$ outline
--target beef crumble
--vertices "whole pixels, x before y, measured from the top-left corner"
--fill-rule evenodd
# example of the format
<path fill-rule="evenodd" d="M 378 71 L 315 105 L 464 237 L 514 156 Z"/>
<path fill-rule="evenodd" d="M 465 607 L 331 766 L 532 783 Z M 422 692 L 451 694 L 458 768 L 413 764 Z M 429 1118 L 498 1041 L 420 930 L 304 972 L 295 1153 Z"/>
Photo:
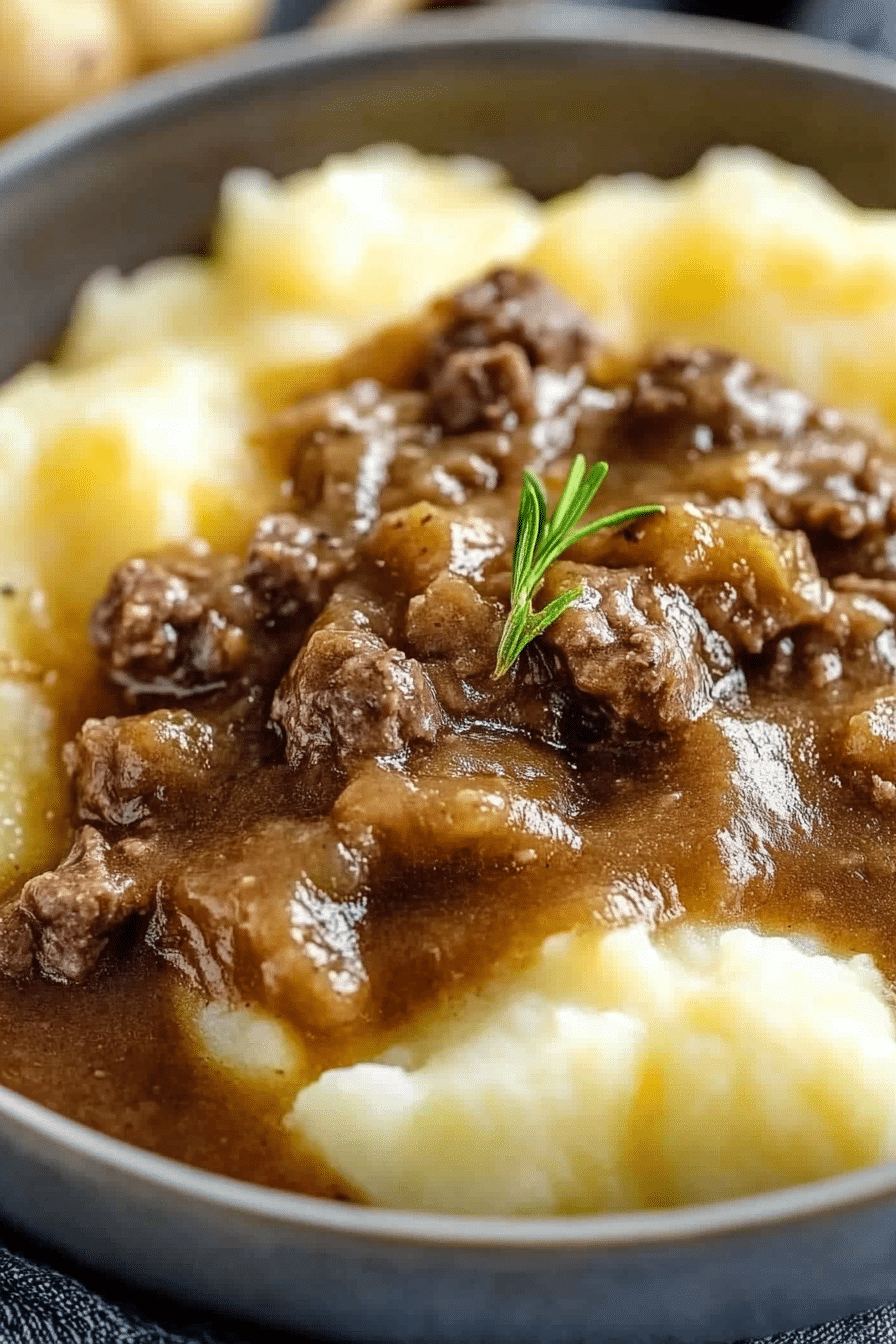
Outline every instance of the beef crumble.
<path fill-rule="evenodd" d="M 601 380 L 600 347 L 588 319 L 538 275 L 503 268 L 440 302 L 425 317 L 400 389 L 366 376 L 279 413 L 264 431 L 290 458 L 282 510 L 260 520 L 244 557 L 216 554 L 199 541 L 125 561 L 112 576 L 90 626 L 96 653 L 118 695 L 118 714 L 88 720 L 64 753 L 73 788 L 74 849 L 54 872 L 33 877 L 6 906 L 0 925 L 0 967 L 9 975 L 85 979 L 119 933 L 140 938 L 215 998 L 259 1001 L 320 1039 L 389 1027 L 439 995 L 529 952 L 544 934 L 582 922 L 710 916 L 799 928 L 850 926 L 893 969 L 892 928 L 883 899 L 868 899 L 869 873 L 892 873 L 885 827 L 895 797 L 896 569 L 896 455 L 885 435 L 812 402 L 736 355 L 704 349 L 654 351 L 626 375 Z M 587 537 L 551 568 L 536 603 L 577 588 L 579 597 L 497 681 L 492 673 L 509 599 L 513 544 L 523 470 L 538 471 L 555 498 L 577 453 L 612 464 L 597 503 L 601 512 L 650 501 L 666 512 Z"/>

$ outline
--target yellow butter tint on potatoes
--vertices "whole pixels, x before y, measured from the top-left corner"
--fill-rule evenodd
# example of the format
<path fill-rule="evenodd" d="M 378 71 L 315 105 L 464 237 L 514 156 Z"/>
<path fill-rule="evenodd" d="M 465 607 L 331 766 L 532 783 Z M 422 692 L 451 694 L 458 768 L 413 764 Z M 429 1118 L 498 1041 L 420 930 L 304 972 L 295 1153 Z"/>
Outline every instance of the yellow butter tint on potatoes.
<path fill-rule="evenodd" d="M 357 340 L 500 261 L 532 260 L 597 317 L 612 340 L 631 350 L 660 337 L 723 344 L 756 358 L 816 396 L 896 422 L 896 215 L 858 211 L 815 177 L 750 151 L 716 150 L 682 181 L 664 185 L 639 177 L 602 178 L 544 207 L 509 185 L 498 169 L 468 159 L 431 160 L 399 147 L 376 147 L 278 183 L 250 166 L 227 179 L 211 257 L 156 260 L 129 277 L 105 270 L 85 284 L 56 364 L 33 366 L 0 390 L 0 895 L 62 856 L 66 787 L 58 751 L 77 725 L 56 720 L 52 678 L 85 673 L 86 620 L 110 570 L 126 556 L 196 533 L 222 548 L 243 546 L 252 519 L 277 504 L 282 464 L 266 459 L 247 436 L 264 412 L 324 379 L 330 362 Z M 292 1117 L 369 1199 L 418 1207 L 535 1213 L 667 1204 L 766 1188 L 895 1156 L 896 1050 L 891 1010 L 880 980 L 865 962 L 842 963 L 742 931 L 690 942 L 685 934 L 654 947 L 640 930 L 552 942 L 528 975 L 411 1038 L 390 1058 L 327 1074 L 300 1093 Z M 229 1019 L 196 1028 L 228 1068 L 252 1075 L 257 1044 L 275 1039 L 264 1026 Z"/>

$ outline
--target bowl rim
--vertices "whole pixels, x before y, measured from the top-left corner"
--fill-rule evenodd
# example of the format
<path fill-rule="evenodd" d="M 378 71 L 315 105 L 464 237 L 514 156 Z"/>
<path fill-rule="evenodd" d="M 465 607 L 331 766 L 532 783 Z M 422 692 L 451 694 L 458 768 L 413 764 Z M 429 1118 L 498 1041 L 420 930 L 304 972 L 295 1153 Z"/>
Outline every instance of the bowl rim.
<path fill-rule="evenodd" d="M 626 47 L 633 51 L 706 55 L 776 66 L 896 91 L 896 62 L 809 37 L 731 21 L 587 7 L 566 3 L 414 17 L 390 27 L 361 34 L 308 30 L 265 37 L 246 47 L 155 74 L 16 135 L 0 148 L 0 210 L 3 190 L 46 158 L 78 151 L 81 147 L 224 89 L 292 70 L 397 57 L 418 51 L 546 45 L 560 48 L 583 42 L 593 47 Z M 570 1253 L 689 1242 L 789 1224 L 867 1206 L 896 1196 L 896 1160 L 823 1180 L 741 1198 L 679 1208 L 621 1213 L 526 1218 L 424 1213 L 362 1206 L 277 1190 L 202 1170 L 112 1138 L 0 1085 L 0 1116 L 21 1132 L 50 1144 L 48 1163 L 69 1155 L 155 1191 L 170 1191 L 212 1209 L 357 1240 L 444 1247 Z"/>
<path fill-rule="evenodd" d="M 361 32 L 322 28 L 267 35 L 232 51 L 215 54 L 142 76 L 122 88 L 56 114 L 0 143 L 0 191 L 19 171 L 26 171 L 44 157 L 131 127 L 178 103 L 186 106 L 212 92 L 301 66 L 395 56 L 422 49 L 523 46 L 540 43 L 560 45 L 581 42 L 626 46 L 635 51 L 690 52 L 788 67 L 805 73 L 827 75 L 892 90 L 896 87 L 896 61 L 807 35 L 765 28 L 744 22 L 687 15 L 591 7 L 586 1 L 511 0 L 512 7 L 488 7 L 471 13 L 415 14 L 393 25 Z"/>

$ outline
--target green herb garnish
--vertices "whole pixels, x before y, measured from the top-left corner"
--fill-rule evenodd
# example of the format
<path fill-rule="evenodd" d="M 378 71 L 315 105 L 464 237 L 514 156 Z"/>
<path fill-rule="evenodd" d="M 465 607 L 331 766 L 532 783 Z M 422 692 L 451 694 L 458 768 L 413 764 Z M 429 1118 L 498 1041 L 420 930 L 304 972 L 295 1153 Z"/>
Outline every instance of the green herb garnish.
<path fill-rule="evenodd" d="M 553 514 L 548 520 L 544 486 L 532 472 L 524 471 L 512 567 L 511 606 L 502 634 L 493 678 L 498 679 L 508 672 L 524 648 L 558 618 L 583 593 L 580 587 L 563 593 L 538 612 L 533 609 L 532 600 L 540 587 L 547 569 L 570 546 L 601 529 L 626 523 L 636 518 L 664 511 L 661 505 L 636 506 L 604 517 L 576 530 L 576 525 L 593 500 L 608 472 L 608 463 L 600 462 L 586 470 L 585 458 L 580 454 L 575 459 Z"/>

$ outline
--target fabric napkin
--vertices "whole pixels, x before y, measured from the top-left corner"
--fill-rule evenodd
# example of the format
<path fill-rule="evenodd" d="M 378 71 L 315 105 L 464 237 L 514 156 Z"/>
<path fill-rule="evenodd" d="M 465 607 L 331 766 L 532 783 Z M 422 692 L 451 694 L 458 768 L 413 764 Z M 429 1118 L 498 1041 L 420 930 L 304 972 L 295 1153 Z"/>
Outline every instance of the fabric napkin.
<path fill-rule="evenodd" d="M 143 1295 L 135 1295 L 92 1274 L 67 1266 L 63 1260 L 25 1241 L 12 1230 L 0 1231 L 0 1344 L 287 1344 L 287 1340 L 314 1343 L 310 1337 L 262 1330 L 255 1326 L 220 1320 Z M 630 0 L 631 7 L 717 15 L 775 23 L 896 56 L 896 0 L 807 0 L 789 4 L 773 0 L 708 0 Z M 887 1306 L 840 1322 L 776 1337 L 775 1344 L 896 1344 L 896 1306 Z M 272 31 L 284 31 L 304 25 L 322 5 L 322 0 L 282 0 L 275 12 Z"/>
<path fill-rule="evenodd" d="M 86 1283 L 83 1275 L 63 1272 L 0 1246 L 0 1344 L 302 1344 L 321 1344 L 310 1336 L 263 1330 L 254 1324 L 242 1326 L 155 1302 L 145 1296 L 131 1297 L 100 1282 Z M 887 1306 L 839 1322 L 776 1336 L 762 1344 L 896 1344 L 896 1306 Z"/>

